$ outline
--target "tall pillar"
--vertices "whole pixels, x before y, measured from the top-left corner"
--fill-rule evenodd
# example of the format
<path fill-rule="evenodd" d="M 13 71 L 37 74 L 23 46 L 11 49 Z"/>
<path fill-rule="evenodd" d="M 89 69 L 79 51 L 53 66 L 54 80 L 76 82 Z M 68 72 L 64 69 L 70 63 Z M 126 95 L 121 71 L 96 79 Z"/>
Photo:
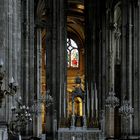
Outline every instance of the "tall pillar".
<path fill-rule="evenodd" d="M 85 72 L 85 81 L 86 89 L 85 89 L 87 94 L 86 105 L 87 114 L 86 114 L 89 121 L 90 121 L 94 120 L 92 119 L 95 114 L 94 98 L 94 86 L 96 79 L 96 75 L 99 75 L 96 72 L 98 71 L 98 67 L 97 60 L 99 59 L 96 59 L 98 56 L 96 40 L 96 19 L 97 9 L 95 8 L 96 4 L 96 1 L 90 0 L 86 0 L 84 4 L 85 4 L 85 38 Z"/>
<path fill-rule="evenodd" d="M 1 20 L 2 25 L 2 27 L 1 25 L 3 31 L 1 31 L 2 33 L 1 38 L 2 36 L 1 43 L 1 58 L 3 59 L 4 63 L 4 69 L 2 70 L 5 70 L 4 85 L 6 85 L 2 88 L 8 89 L 8 85 L 11 78 L 13 77 L 16 83 L 17 82 L 20 86 L 20 78 L 17 77 L 20 77 L 20 67 L 21 65 L 20 60 L 21 54 L 20 56 L 21 42 L 21 25 L 20 27 L 21 21 L 19 17 L 21 16 L 20 13 L 20 1 L 5 0 L 5 1 L 2 0 L 0 6 L 1 4 L 2 16 L 1 15 L 2 22 Z M 5 113 L 1 113 L 7 117 L 5 117 L 7 121 L 10 121 L 11 119 L 11 106 L 14 105 L 14 98 L 13 98 L 10 96 L 6 96 L 5 99 Z M 17 97 L 18 96 L 20 91 L 20 87 L 17 93 Z"/>
<path fill-rule="evenodd" d="M 56 87 L 59 92 L 59 97 L 56 93 L 57 98 L 58 96 L 60 100 L 61 98 L 61 102 L 59 102 L 60 110 L 59 114 L 61 119 L 66 117 L 66 109 L 63 107 L 66 107 L 66 70 L 67 66 L 66 59 L 66 53 L 67 49 L 66 44 L 67 37 L 66 26 L 67 19 L 66 17 L 66 13 L 65 9 L 66 3 L 64 0 L 60 1 L 58 1 L 56 2 L 57 8 L 56 14 L 57 24 L 57 41 L 56 56 L 58 60 L 56 66 L 57 64 L 57 78 L 58 76 L 57 84 L 58 86 Z"/>
<path fill-rule="evenodd" d="M 66 2 L 63 1 L 65 0 L 60 1 L 54 0 L 48 0 L 46 5 L 48 10 L 50 11 L 48 14 L 47 26 L 46 49 L 46 65 L 47 73 L 46 71 L 47 83 L 47 89 L 50 89 L 50 93 L 53 97 L 56 102 L 51 107 L 47 108 L 47 118 L 46 122 L 47 132 L 47 139 L 49 140 L 56 139 L 54 129 L 52 124 L 56 122 L 54 114 L 55 110 L 56 110 L 58 126 L 59 124 L 60 126 L 61 118 L 63 122 L 65 120 L 63 119 L 66 115 L 66 108 L 65 110 L 66 104 L 66 56 L 66 17 L 65 13 L 66 13 L 65 9 Z"/>
<path fill-rule="evenodd" d="M 137 28 L 138 32 L 137 31 L 138 35 L 138 41 L 137 48 L 138 46 L 137 50 L 138 50 L 137 54 L 138 58 L 137 57 L 138 64 L 137 68 L 138 68 L 137 72 L 138 70 L 138 88 L 137 92 L 136 99 L 135 101 L 137 102 L 138 106 L 137 105 L 136 109 L 134 107 L 134 111 L 135 109 L 137 113 L 138 110 L 138 121 L 136 122 L 136 126 L 138 123 L 138 128 L 136 128 L 136 134 L 139 135 L 140 135 L 140 126 L 139 128 L 140 124 L 140 110 L 139 112 L 140 104 L 140 93 L 139 95 L 140 91 L 140 87 L 139 89 L 140 85 L 140 54 L 139 56 L 140 52 L 140 46 L 139 48 L 140 44 L 140 0 L 138 0 L 138 14 L 137 18 L 138 18 L 137 24 Z M 135 103 L 134 104 L 136 105 Z"/>
<path fill-rule="evenodd" d="M 121 66 L 122 64 L 121 71 L 122 78 L 121 87 L 121 103 L 119 104 L 122 104 L 122 99 L 123 101 L 124 97 L 127 93 L 127 74 L 126 76 L 127 70 L 127 61 L 126 57 L 127 47 L 128 44 L 125 43 L 127 43 L 126 39 L 127 35 L 126 24 L 127 26 L 127 2 L 124 0 L 122 2 L 123 9 L 122 7 L 122 43 L 121 41 L 122 49 L 122 56 L 121 60 L 122 60 L 121 64 L 122 62 Z M 123 124 L 124 121 L 121 117 L 121 123 L 122 121 L 121 126 L 121 132 L 122 134 L 120 135 L 124 135 L 123 134 L 125 130 L 125 128 Z"/>
<path fill-rule="evenodd" d="M 52 42 L 53 34 L 53 18 L 55 18 L 53 14 L 53 5 L 52 0 L 48 0 L 46 3 L 46 7 L 47 11 L 49 11 L 48 15 L 47 24 L 46 42 L 46 80 L 47 86 L 46 84 L 47 91 L 48 89 L 50 90 L 50 94 L 55 98 L 52 92 L 53 92 L 52 85 L 55 87 L 55 81 L 53 85 L 52 80 L 53 80 L 52 77 L 52 66 L 56 64 L 53 61 L 52 63 L 53 56 L 53 52 L 52 54 L 53 48 L 53 40 Z M 46 109 L 46 135 L 48 136 L 46 136 L 48 140 L 54 139 L 53 138 L 52 133 L 53 135 L 53 130 L 52 125 L 53 127 L 52 113 L 53 107 L 51 106 Z"/>
<path fill-rule="evenodd" d="M 41 74 L 42 76 L 41 71 L 42 73 L 41 69 L 42 63 L 41 64 L 42 56 L 42 35 L 41 28 L 37 28 L 36 31 L 36 41 L 37 39 L 35 48 L 36 54 L 35 53 L 36 58 L 35 59 L 36 63 L 35 67 L 36 71 L 35 82 L 36 80 L 35 86 L 36 94 L 35 98 L 38 99 L 40 98 L 42 92 L 41 89 Z M 42 133 L 42 115 L 40 114 L 38 115 L 34 115 L 33 122 L 33 136 L 35 136 L 39 137 Z M 42 111 L 41 109 L 41 105 L 38 104 L 40 110 Z"/>
<path fill-rule="evenodd" d="M 139 50 L 140 42 L 140 0 L 139 0 L 136 7 L 134 7 L 134 28 L 135 26 L 134 30 L 135 38 L 134 36 L 133 57 L 134 55 L 133 60 L 134 67 L 133 72 L 133 85 L 134 91 L 133 98 L 135 102 L 134 103 L 134 133 L 135 135 L 139 135 L 140 129 L 140 122 L 139 124 L 140 120 L 140 113 L 139 109 L 140 103 L 140 97 L 139 93 L 140 81 L 139 83 L 140 77 L 139 75 L 140 71 L 140 55 L 139 57 L 140 49 Z"/>
<path fill-rule="evenodd" d="M 115 66 L 114 68 L 115 64 L 115 39 L 114 41 L 116 28 L 114 25 L 114 23 L 112 23 L 112 17 L 110 17 L 110 21 L 111 21 L 110 25 L 109 38 L 109 91 L 114 91 L 115 74 Z M 110 107 L 112 108 L 108 108 L 107 115 L 106 129 L 106 133 L 108 137 L 114 137 L 115 128 L 114 125 L 115 121 L 114 120 L 114 108 Z"/>
<path fill-rule="evenodd" d="M 22 96 L 24 104 L 31 106 L 33 102 L 34 98 L 34 82 L 37 82 L 35 81 L 34 80 L 34 1 L 24 0 L 26 1 L 22 1 L 22 22 L 23 20 L 22 29 L 22 39 L 23 37 L 22 44 L 22 48 L 21 52 L 22 56 L 22 63 L 21 61 L 22 67 L 22 71 L 21 78 L 22 76 L 21 88 Z M 26 135 L 30 135 L 34 132 L 32 132 L 33 128 L 32 124 L 29 124 L 27 127 Z"/>
<path fill-rule="evenodd" d="M 4 64 L 2 70 L 3 71 L 4 71 L 6 66 L 5 61 L 5 57 L 4 53 L 5 55 L 5 50 L 6 44 L 5 46 L 6 42 L 6 27 L 7 23 L 5 18 L 6 16 L 5 2 L 6 1 L 2 0 L 0 2 L 0 24 L 1 22 L 0 29 L 1 34 L 0 37 L 0 58 L 3 62 Z M 2 105 L 0 109 L 0 122 L 2 121 L 6 121 L 6 117 L 4 116 L 8 116 L 6 114 L 6 110 L 5 99 L 2 99 Z M 4 76 L 3 84 L 2 88 L 5 88 L 5 78 Z"/>
<path fill-rule="evenodd" d="M 1 1 L 0 2 L 0 15 L 0 24 L 1 22 L 0 29 L 1 34 L 0 39 L 0 58 L 3 60 L 4 64 L 3 70 L 5 71 L 5 76 L 3 82 L 3 89 L 9 90 L 8 89 L 8 85 L 11 78 L 13 77 L 15 81 L 13 82 L 17 82 L 19 87 L 19 89 L 16 96 L 19 96 L 20 88 L 20 69 L 21 65 L 20 61 L 21 55 L 20 48 L 21 50 L 21 23 L 20 16 L 21 18 L 20 11 L 20 0 L 14 0 L 16 1 L 10 0 L 3 0 Z M 12 119 L 11 107 L 16 104 L 15 103 L 14 97 L 9 96 L 5 96 L 2 109 L 0 109 L 0 121 L 10 123 L 13 118 Z M 5 135 L 4 133 L 3 137 Z M 2 113 L 2 117 L 1 115 Z"/>
<path fill-rule="evenodd" d="M 132 42 L 133 38 L 132 31 L 133 26 L 132 23 L 132 5 L 131 1 L 129 1 L 128 10 L 128 62 L 127 60 L 128 64 L 128 95 L 130 103 L 131 107 L 132 105 Z M 132 134 L 132 126 L 133 128 L 132 123 L 132 116 L 130 116 L 129 125 L 129 134 Z"/>

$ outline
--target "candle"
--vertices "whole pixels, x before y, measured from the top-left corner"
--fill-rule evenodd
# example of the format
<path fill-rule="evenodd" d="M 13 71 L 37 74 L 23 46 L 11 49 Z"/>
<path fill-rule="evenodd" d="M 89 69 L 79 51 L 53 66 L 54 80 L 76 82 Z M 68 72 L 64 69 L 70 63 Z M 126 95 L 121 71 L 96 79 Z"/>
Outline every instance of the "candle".
<path fill-rule="evenodd" d="M 97 93 L 96 82 L 95 85 L 95 108 L 97 111 L 98 107 L 98 102 Z"/>
<path fill-rule="evenodd" d="M 97 93 L 96 82 L 95 85 L 95 105 L 96 117 L 98 117 L 98 100 Z"/>
<path fill-rule="evenodd" d="M 3 65 L 3 61 L 4 60 L 0 59 L 0 67 L 4 66 Z"/>
<path fill-rule="evenodd" d="M 93 87 L 94 89 L 94 85 L 95 84 L 91 83 L 91 103 L 92 107 L 91 105 L 92 109 L 91 107 L 92 111 L 92 117 L 94 117 L 94 91 Z"/>
<path fill-rule="evenodd" d="M 12 76 L 9 82 L 11 84 L 15 83 L 14 82 L 14 78 Z"/>
<path fill-rule="evenodd" d="M 89 98 L 89 94 L 88 83 L 87 84 L 87 113 L 89 118 L 89 101 L 90 103 Z"/>
<path fill-rule="evenodd" d="M 72 136 L 72 140 L 75 140 L 75 138 L 76 137 Z"/>
<path fill-rule="evenodd" d="M 19 140 L 21 140 L 21 135 L 19 135 Z"/>

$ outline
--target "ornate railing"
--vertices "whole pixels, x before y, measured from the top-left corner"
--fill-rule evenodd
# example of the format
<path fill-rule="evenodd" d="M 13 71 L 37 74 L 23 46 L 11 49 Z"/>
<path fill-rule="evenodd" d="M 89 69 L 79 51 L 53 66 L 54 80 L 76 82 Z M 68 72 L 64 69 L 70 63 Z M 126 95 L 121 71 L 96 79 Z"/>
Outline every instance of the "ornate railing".
<path fill-rule="evenodd" d="M 83 131 L 82 127 L 80 128 L 77 127 L 75 130 L 72 130 L 68 128 L 62 128 L 58 129 L 58 140 L 100 140 L 104 139 L 100 136 L 102 136 L 101 134 L 101 130 L 97 129 L 89 129 L 85 130 L 85 128 Z"/>

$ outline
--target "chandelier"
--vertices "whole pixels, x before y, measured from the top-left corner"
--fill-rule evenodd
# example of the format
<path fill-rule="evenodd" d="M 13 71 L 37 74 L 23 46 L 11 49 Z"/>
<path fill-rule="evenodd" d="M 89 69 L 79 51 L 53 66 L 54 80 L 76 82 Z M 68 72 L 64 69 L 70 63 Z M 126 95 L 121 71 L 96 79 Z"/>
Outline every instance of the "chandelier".
<path fill-rule="evenodd" d="M 5 73 L 3 70 L 2 72 L 3 62 L 0 58 L 0 108 L 2 104 L 2 99 L 3 99 L 5 95 L 11 95 L 12 96 L 16 94 L 17 90 L 17 88 L 18 84 L 14 81 L 13 77 L 10 79 L 8 87 L 10 88 L 8 90 L 4 89 L 2 89 L 3 79 L 5 75 Z"/>
<path fill-rule="evenodd" d="M 46 106 L 46 108 L 47 108 L 53 104 L 54 104 L 55 100 L 54 102 L 54 98 L 50 95 L 50 90 L 47 90 L 46 93 L 47 94 L 43 96 L 43 95 L 39 98 L 34 101 L 31 107 L 31 108 L 30 112 L 36 115 L 38 115 L 42 113 L 41 106 L 42 105 Z"/>
<path fill-rule="evenodd" d="M 123 104 L 122 105 L 119 109 L 119 112 L 122 116 L 123 117 L 126 119 L 128 119 L 130 115 L 133 115 L 134 113 L 134 108 L 132 108 L 132 106 L 130 104 L 129 100 L 126 99 L 126 96 L 124 100 L 123 99 Z"/>
<path fill-rule="evenodd" d="M 124 131 L 125 129 L 126 136 L 125 136 L 128 140 L 129 132 L 129 119 L 130 115 L 133 115 L 134 113 L 134 108 L 132 108 L 131 104 L 130 106 L 130 102 L 126 97 L 126 95 L 123 101 L 122 106 L 119 108 L 119 112 L 121 116 L 125 119 L 125 123 L 126 125 Z"/>
<path fill-rule="evenodd" d="M 45 104 L 46 107 L 48 107 L 53 104 L 54 104 L 54 100 L 52 96 L 50 94 L 50 90 L 48 90 L 47 89 L 46 94 L 45 96 L 41 96 L 38 100 L 39 102 Z"/>
<path fill-rule="evenodd" d="M 11 107 L 12 114 L 14 118 L 15 119 L 11 121 L 9 127 L 9 131 L 13 134 L 21 133 L 20 132 L 21 130 L 25 128 L 28 123 L 32 121 L 32 120 L 30 112 L 29 107 L 23 104 L 20 96 L 17 100 L 16 98 L 17 104 L 17 106 L 15 106 Z"/>
<path fill-rule="evenodd" d="M 109 91 L 109 95 L 105 101 L 106 102 L 106 106 L 110 108 L 114 108 L 118 106 L 119 106 L 119 99 L 115 96 L 115 92 L 111 91 L 110 93 Z"/>

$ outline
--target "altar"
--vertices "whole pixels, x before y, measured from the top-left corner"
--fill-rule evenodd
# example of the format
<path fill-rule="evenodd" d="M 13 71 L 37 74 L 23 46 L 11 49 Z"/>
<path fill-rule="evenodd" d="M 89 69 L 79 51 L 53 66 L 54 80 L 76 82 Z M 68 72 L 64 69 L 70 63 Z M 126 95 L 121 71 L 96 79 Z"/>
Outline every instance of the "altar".
<path fill-rule="evenodd" d="M 104 140 L 104 137 L 103 139 L 101 130 L 95 128 L 93 129 L 83 129 L 83 127 L 76 127 L 75 129 L 65 128 L 59 128 L 58 131 L 58 140 Z"/>

